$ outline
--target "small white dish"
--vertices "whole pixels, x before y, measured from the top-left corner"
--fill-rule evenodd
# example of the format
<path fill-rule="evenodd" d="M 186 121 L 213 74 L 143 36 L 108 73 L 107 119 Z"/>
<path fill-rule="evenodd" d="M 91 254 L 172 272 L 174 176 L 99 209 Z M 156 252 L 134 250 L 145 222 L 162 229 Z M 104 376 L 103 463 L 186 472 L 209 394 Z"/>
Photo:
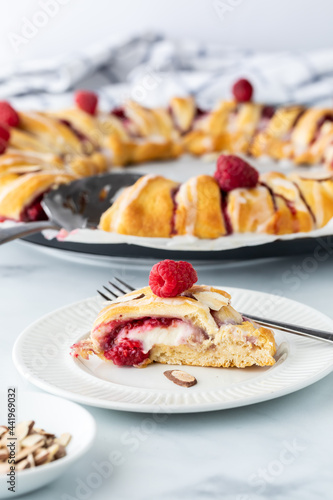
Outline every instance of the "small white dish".
<path fill-rule="evenodd" d="M 7 476 L 0 474 L 0 499 L 11 498 L 22 495 L 46 485 L 59 477 L 77 460 L 89 450 L 93 443 L 96 433 L 96 422 L 89 412 L 77 404 L 61 398 L 38 392 L 25 392 L 16 389 L 16 423 L 27 420 L 35 420 L 35 425 L 59 436 L 64 432 L 68 432 L 73 436 L 67 448 L 67 455 L 59 460 L 33 468 L 16 472 L 15 487 L 15 493 L 8 490 Z M 1 393 L 0 425 L 7 425 L 7 407 L 6 403 L 7 394 Z"/>
<path fill-rule="evenodd" d="M 278 348 L 275 365 L 270 367 L 228 368 L 183 367 L 184 369 L 197 378 L 198 384 L 188 389 L 173 384 L 163 375 L 164 371 L 173 367 L 154 363 L 141 370 L 130 367 L 118 367 L 92 356 L 88 361 L 70 356 L 70 346 L 87 335 L 103 303 L 101 297 L 93 297 L 52 312 L 28 327 L 19 337 L 14 345 L 13 356 L 14 364 L 22 375 L 37 386 L 52 393 L 92 406 L 126 411 L 170 413 L 185 413 L 227 409 L 257 403 L 297 391 L 321 379 L 333 370 L 333 346 L 323 342 L 275 331 Z M 233 306 L 241 312 L 262 316 L 266 315 L 273 319 L 320 329 L 332 330 L 332 320 L 315 309 L 289 299 L 255 291 L 225 287 L 231 294 Z"/>

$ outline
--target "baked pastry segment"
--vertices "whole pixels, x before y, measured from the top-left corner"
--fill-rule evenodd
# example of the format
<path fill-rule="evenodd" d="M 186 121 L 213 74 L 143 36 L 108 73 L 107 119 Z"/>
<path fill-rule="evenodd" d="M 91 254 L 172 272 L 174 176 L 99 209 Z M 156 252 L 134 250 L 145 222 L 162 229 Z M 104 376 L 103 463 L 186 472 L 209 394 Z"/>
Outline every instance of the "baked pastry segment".
<path fill-rule="evenodd" d="M 58 185 L 69 182 L 75 179 L 72 175 L 68 174 L 50 171 L 52 172 L 40 172 L 23 175 L 7 174 L 7 181 L 0 193 L 0 220 L 8 219 L 18 221 L 25 221 L 38 220 L 46 218 L 45 214 L 42 209 L 40 203 L 43 195 L 52 188 Z M 8 180 L 8 175 L 12 176 Z M 0 175 L 0 182 L 2 177 Z"/>
<path fill-rule="evenodd" d="M 147 175 L 142 177 L 132 186 L 125 189 L 111 207 L 102 215 L 99 226 L 103 230 L 138 236 L 157 237 L 170 237 L 173 231 L 174 205 L 173 194 L 178 187 L 178 183 L 156 175 Z"/>
<path fill-rule="evenodd" d="M 217 238 L 226 234 L 227 232 L 222 212 L 222 195 L 217 182 L 213 177 L 206 175 L 202 175 L 190 179 L 180 187 L 175 196 L 176 207 L 175 216 L 175 234 L 183 235 L 188 234 L 193 235 L 199 238 Z"/>
<path fill-rule="evenodd" d="M 273 333 L 268 329 L 261 327 L 242 317 L 230 304 L 230 295 L 219 289 L 203 285 L 193 287 L 177 297 L 163 298 L 154 295 L 149 287 L 142 288 L 124 296 L 107 305 L 98 315 L 89 338 L 73 346 L 73 355 L 88 358 L 90 354 L 95 354 L 105 361 L 111 361 L 118 365 L 130 365 L 142 367 L 152 362 L 201 366 L 222 367 L 270 366 L 275 363 L 274 357 L 276 349 Z"/>

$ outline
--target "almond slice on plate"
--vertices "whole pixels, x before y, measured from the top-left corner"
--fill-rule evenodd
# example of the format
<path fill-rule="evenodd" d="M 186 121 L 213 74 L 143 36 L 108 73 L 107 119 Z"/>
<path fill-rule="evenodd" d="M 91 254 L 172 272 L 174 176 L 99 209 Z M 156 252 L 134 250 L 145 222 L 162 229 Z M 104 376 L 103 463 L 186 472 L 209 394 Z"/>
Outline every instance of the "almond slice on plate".
<path fill-rule="evenodd" d="M 169 370 L 164 372 L 164 375 L 170 380 L 174 383 L 180 386 L 185 387 L 190 387 L 194 386 L 197 382 L 196 378 L 188 373 L 180 370 Z"/>

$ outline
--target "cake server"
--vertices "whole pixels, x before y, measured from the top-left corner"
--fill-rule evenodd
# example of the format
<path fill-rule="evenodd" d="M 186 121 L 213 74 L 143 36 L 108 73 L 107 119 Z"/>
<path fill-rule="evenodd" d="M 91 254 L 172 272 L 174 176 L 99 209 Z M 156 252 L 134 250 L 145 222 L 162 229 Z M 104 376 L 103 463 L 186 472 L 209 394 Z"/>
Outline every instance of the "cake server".
<path fill-rule="evenodd" d="M 122 189 L 135 183 L 143 174 L 138 174 L 127 172 L 115 172 L 98 176 L 88 177 L 74 181 L 68 184 L 62 184 L 57 188 L 52 190 L 44 196 L 42 203 L 43 208 L 49 220 L 24 223 L 19 223 L 11 227 L 0 229 L 0 244 L 6 243 L 15 239 L 19 238 L 48 229 L 53 229 L 58 230 L 63 229 L 70 231 L 80 228 L 97 228 L 102 213 L 108 209 L 118 194 Z"/>

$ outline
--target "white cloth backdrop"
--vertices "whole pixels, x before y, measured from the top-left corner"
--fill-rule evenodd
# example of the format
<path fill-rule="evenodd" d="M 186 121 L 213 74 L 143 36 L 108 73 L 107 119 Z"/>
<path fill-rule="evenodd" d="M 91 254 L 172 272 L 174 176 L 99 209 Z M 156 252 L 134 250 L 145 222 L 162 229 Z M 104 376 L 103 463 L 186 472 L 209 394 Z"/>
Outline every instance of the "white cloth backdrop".
<path fill-rule="evenodd" d="M 131 97 L 147 105 L 164 105 L 171 96 L 191 93 L 196 96 L 200 105 L 204 108 L 212 106 L 220 99 L 230 96 L 230 88 L 233 81 L 242 76 L 249 78 L 255 87 L 255 99 L 262 102 L 277 103 L 290 103 L 295 102 L 331 106 L 333 101 L 333 49 L 324 49 L 308 52 L 293 52 L 289 51 L 269 53 L 226 49 L 221 45 L 209 43 L 204 44 L 191 40 L 177 41 L 165 38 L 158 34 L 148 33 L 106 44 L 95 45 L 81 53 L 70 54 L 50 60 L 30 61 L 15 67 L 0 67 L 0 99 L 8 99 L 23 108 L 53 108 L 70 104 L 72 100 L 72 91 L 76 88 L 98 89 L 101 97 L 101 105 L 110 108 L 116 105 L 124 99 Z"/>

